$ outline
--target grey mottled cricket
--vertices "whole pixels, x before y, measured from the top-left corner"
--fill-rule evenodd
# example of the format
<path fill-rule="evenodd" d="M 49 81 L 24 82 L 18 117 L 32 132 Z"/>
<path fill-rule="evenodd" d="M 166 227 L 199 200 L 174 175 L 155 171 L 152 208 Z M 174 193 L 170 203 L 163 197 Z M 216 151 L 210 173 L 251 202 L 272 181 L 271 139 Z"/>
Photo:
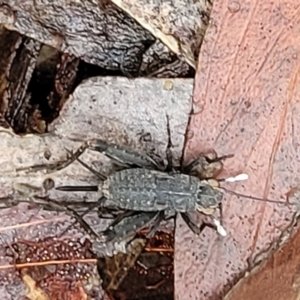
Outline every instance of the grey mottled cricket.
<path fill-rule="evenodd" d="M 204 226 L 213 224 L 203 224 L 199 227 L 192 220 L 189 213 L 200 212 L 211 217 L 219 234 L 225 236 L 226 232 L 219 221 L 212 216 L 215 210 L 221 205 L 223 195 L 216 180 L 201 180 L 195 175 L 198 167 L 210 175 L 201 174 L 201 178 L 210 177 L 213 169 L 218 169 L 222 167 L 221 161 L 227 157 L 200 157 L 183 168 L 173 168 L 170 150 L 171 144 L 170 139 L 167 150 L 167 156 L 168 164 L 165 168 L 161 166 L 148 156 L 124 147 L 107 143 L 102 140 L 95 139 L 86 142 L 73 154 L 65 161 L 50 165 L 41 165 L 30 167 L 30 170 L 46 169 L 50 171 L 61 170 L 76 160 L 95 173 L 92 169 L 79 159 L 80 155 L 87 149 L 98 151 L 104 154 L 124 169 L 107 176 L 96 172 L 100 180 L 97 190 L 100 194 L 99 206 L 100 210 L 114 211 L 118 210 L 122 211 L 109 227 L 99 235 L 94 232 L 93 236 L 104 241 L 127 239 L 146 227 L 150 228 L 148 235 L 153 234 L 161 221 L 179 213 L 193 232 L 199 235 Z M 95 187 L 85 187 L 63 186 L 56 189 L 63 191 L 95 190 Z M 91 228 L 85 228 L 91 234 Z"/>

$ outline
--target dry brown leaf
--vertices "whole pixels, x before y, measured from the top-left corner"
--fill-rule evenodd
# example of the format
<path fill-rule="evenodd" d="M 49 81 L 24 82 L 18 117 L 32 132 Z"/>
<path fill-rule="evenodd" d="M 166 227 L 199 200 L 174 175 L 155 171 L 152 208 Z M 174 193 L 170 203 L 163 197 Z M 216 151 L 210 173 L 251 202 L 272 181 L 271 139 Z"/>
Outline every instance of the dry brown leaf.
<path fill-rule="evenodd" d="M 181 58 L 183 59 L 193 67 L 196 68 L 200 47 L 209 21 L 209 17 L 212 5 L 211 1 L 207 0 L 167 0 L 169 1 L 162 0 L 158 1 L 150 0 L 113 0 L 111 1 L 125 11 L 156 37 L 159 39 Z"/>
<path fill-rule="evenodd" d="M 28 299 L 33 300 L 50 300 L 46 293 L 40 288 L 39 289 L 36 285 L 36 282 L 28 275 L 25 274 L 22 278 L 25 284 L 28 288 L 29 290 L 27 295 Z"/>

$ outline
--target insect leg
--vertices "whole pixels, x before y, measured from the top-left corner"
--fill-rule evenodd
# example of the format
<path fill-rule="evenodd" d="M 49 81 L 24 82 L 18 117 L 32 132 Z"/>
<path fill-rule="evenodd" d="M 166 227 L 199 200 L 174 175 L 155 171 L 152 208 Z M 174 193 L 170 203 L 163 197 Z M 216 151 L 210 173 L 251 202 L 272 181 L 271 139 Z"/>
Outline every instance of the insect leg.
<path fill-rule="evenodd" d="M 79 223 L 83 230 L 93 238 L 98 239 L 99 237 L 87 222 L 83 219 L 83 216 L 85 213 L 82 216 L 73 209 L 67 206 L 65 207 L 60 204 L 60 203 L 55 201 L 51 199 L 47 199 L 46 202 L 50 202 L 48 204 L 50 208 L 52 208 L 56 210 L 65 212 L 67 214 L 72 217 Z M 67 231 L 69 230 L 69 228 L 73 225 L 71 225 L 67 227 L 67 228 L 62 234 Z M 41 202 L 37 204 L 45 205 L 45 203 Z"/>
<path fill-rule="evenodd" d="M 54 188 L 57 190 L 67 192 L 97 192 L 98 190 L 98 186 L 79 186 L 77 185 L 73 186 L 67 185 L 63 185 L 65 186 L 61 186 Z M 106 176 L 98 172 L 89 166 L 84 162 L 78 158 L 77 159 L 80 163 L 81 164 L 91 172 L 97 176 L 101 181 L 105 181 L 107 178 Z"/>
<path fill-rule="evenodd" d="M 98 239 L 98 236 L 93 230 L 90 226 L 82 217 L 77 211 L 67 206 L 64 206 L 60 203 L 59 202 L 49 198 L 35 196 L 29 198 L 25 200 L 20 200 L 16 201 L 19 203 L 23 202 L 28 203 L 33 203 L 42 207 L 48 210 L 52 210 L 59 211 L 63 212 L 76 219 L 76 220 L 85 231 L 87 233 L 92 237 Z M 70 226 L 62 233 L 62 234 L 69 229 Z"/>
<path fill-rule="evenodd" d="M 100 205 L 98 212 L 98 214 L 99 218 L 106 219 L 112 219 L 117 218 L 120 214 L 120 210 L 116 208 L 112 208 L 101 206 Z"/>
<path fill-rule="evenodd" d="M 148 238 L 154 237 L 153 236 L 157 230 L 161 222 L 164 218 L 165 216 L 164 211 L 159 211 L 161 212 L 158 212 L 156 216 L 155 216 L 153 220 L 153 223 L 150 227 L 149 225 L 149 230 L 146 236 Z"/>
<path fill-rule="evenodd" d="M 155 169 L 159 168 L 158 164 L 151 158 L 147 155 L 141 153 L 137 151 L 131 149 L 127 147 L 121 146 L 114 144 L 109 144 L 101 140 L 95 139 L 89 141 L 89 149 L 100 152 L 105 155 L 109 158 L 117 165 L 126 168 L 139 167 L 144 168 L 142 167 L 148 168 Z"/>
<path fill-rule="evenodd" d="M 166 172 L 171 172 L 173 170 L 173 166 L 172 157 L 173 157 L 171 149 L 172 145 L 171 136 L 170 125 L 169 121 L 169 117 L 170 116 L 166 115 L 167 121 L 167 126 L 168 142 L 166 151 L 167 163 Z"/>
<path fill-rule="evenodd" d="M 200 229 L 191 219 L 188 215 L 189 214 L 183 213 L 181 213 L 181 215 L 183 219 L 188 226 L 194 233 L 198 235 L 200 234 L 202 230 L 200 226 Z"/>
<path fill-rule="evenodd" d="M 78 213 L 76 208 L 72 208 L 70 207 L 72 203 L 62 203 L 58 201 L 51 199 L 46 195 L 40 196 L 41 188 L 33 186 L 28 184 L 22 183 L 14 183 L 14 191 L 18 193 L 23 199 L 12 202 L 12 203 L 17 204 L 23 202 L 28 203 L 32 203 L 43 207 L 48 210 L 52 210 L 64 212 L 76 220 L 85 231 L 94 238 L 98 238 L 97 234 L 93 230 L 87 222 L 83 218 L 83 214 L 82 216 Z M 92 209 L 100 204 L 101 198 L 98 202 L 94 203 L 84 204 L 87 205 L 92 205 Z M 80 204 L 75 202 L 74 207 Z M 69 226 L 67 229 L 68 230 Z"/>
<path fill-rule="evenodd" d="M 77 149 L 77 151 L 70 156 L 68 156 L 66 160 L 51 164 L 41 164 L 28 167 L 17 168 L 16 171 L 21 171 L 26 170 L 30 172 L 41 170 L 47 170 L 47 173 L 49 173 L 61 170 L 67 167 L 81 156 L 89 146 L 89 141 L 88 141 L 84 143 Z"/>
<path fill-rule="evenodd" d="M 29 172 L 34 171 L 46 169 L 48 173 L 60 170 L 65 168 L 76 160 L 88 149 L 99 152 L 111 159 L 115 164 L 124 168 L 137 167 L 143 167 L 153 169 L 158 169 L 160 168 L 156 162 L 151 158 L 147 155 L 138 152 L 126 147 L 122 147 L 115 144 L 111 144 L 99 139 L 92 139 L 85 142 L 72 154 L 64 161 L 52 164 L 42 164 L 29 167 L 19 168 L 18 167 L 17 171 L 28 170 Z"/>
<path fill-rule="evenodd" d="M 92 173 L 102 181 L 105 181 L 107 178 L 108 177 L 95 170 L 84 162 L 78 157 L 77 160 L 79 163 Z M 72 152 L 68 150 L 66 151 L 68 151 L 71 156 L 72 154 Z"/>
<path fill-rule="evenodd" d="M 115 219 L 113 221 L 110 225 L 110 227 L 113 227 L 119 223 L 125 218 L 130 217 L 136 214 L 136 212 L 134 211 L 126 211 L 122 212 L 116 215 Z"/>
<path fill-rule="evenodd" d="M 122 218 L 119 222 L 114 222 L 107 229 L 102 232 L 103 237 L 105 238 L 105 242 L 109 242 L 113 240 L 123 240 L 128 237 L 133 236 L 140 231 L 146 227 L 155 219 L 156 219 L 160 212 L 155 212 L 147 213 L 143 212 L 139 212 L 130 216 Z"/>
<path fill-rule="evenodd" d="M 202 222 L 202 223 L 199 228 L 192 220 L 190 216 L 186 213 L 181 213 L 181 215 L 183 219 L 188 226 L 194 233 L 198 235 L 202 232 L 205 227 L 209 227 L 214 229 L 217 228 L 213 225 L 208 223 Z"/>
<path fill-rule="evenodd" d="M 182 169 L 183 174 L 195 175 L 203 179 L 215 178 L 222 169 L 223 165 L 222 166 L 222 161 L 233 156 L 234 155 L 229 155 L 218 157 L 217 158 L 216 153 L 210 153 L 215 157 L 210 157 L 209 155 L 201 154 L 198 158 L 194 160 Z"/>
<path fill-rule="evenodd" d="M 88 213 L 92 211 L 93 209 L 99 205 L 96 201 L 96 203 L 92 203 L 88 209 L 81 214 L 77 213 L 78 212 L 68 206 L 65 208 L 69 211 L 66 213 L 70 212 L 72 212 L 68 214 L 76 219 L 76 221 L 68 226 L 61 235 L 62 235 L 75 225 L 78 222 L 85 231 L 88 234 L 93 238 L 97 240 L 99 239 L 99 237 L 91 227 L 87 223 L 84 219 L 83 217 Z"/>
<path fill-rule="evenodd" d="M 111 219 L 115 217 L 114 221 L 111 225 L 114 223 L 120 222 L 124 217 L 130 216 L 136 212 L 130 211 L 125 211 L 125 213 L 120 214 L 118 210 L 115 214 L 113 209 L 111 209 L 101 206 L 101 202 L 105 201 L 106 198 L 103 195 L 97 202 L 89 203 L 89 208 L 86 210 L 80 215 L 77 212 L 76 221 L 69 226 L 67 228 L 64 232 L 68 231 L 68 230 L 78 222 L 81 224 L 78 219 L 82 220 L 86 223 L 83 218 L 83 217 L 94 209 L 94 208 L 99 207 L 99 214 L 100 218 L 105 219 Z M 98 239 L 98 235 L 91 233 L 91 228 L 87 229 L 89 227 L 85 226 L 85 231 L 93 237 L 97 236 Z M 69 204 L 66 208 L 70 210 L 71 210 Z"/>

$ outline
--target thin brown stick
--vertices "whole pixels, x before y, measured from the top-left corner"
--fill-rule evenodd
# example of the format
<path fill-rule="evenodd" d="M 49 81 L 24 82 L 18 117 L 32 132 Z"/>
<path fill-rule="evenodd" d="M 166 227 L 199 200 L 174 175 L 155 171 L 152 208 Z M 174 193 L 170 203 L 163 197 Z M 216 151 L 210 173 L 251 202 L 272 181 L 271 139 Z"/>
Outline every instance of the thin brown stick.
<path fill-rule="evenodd" d="M 152 252 L 174 252 L 174 249 L 170 248 L 157 248 L 147 247 L 146 246 L 145 251 Z"/>
<path fill-rule="evenodd" d="M 97 263 L 97 259 L 73 259 L 71 260 L 54 260 L 39 262 L 31 262 L 16 264 L 8 265 L 4 265 L 0 266 L 0 270 L 2 269 L 17 268 L 17 269 L 21 268 L 39 266 L 52 265 L 56 264 L 57 265 L 61 264 L 80 263 Z"/>
<path fill-rule="evenodd" d="M 13 225 L 5 227 L 0 227 L 0 232 L 2 231 L 14 229 L 35 225 L 52 222 L 55 221 L 63 221 L 69 218 L 69 216 L 61 216 L 63 217 L 59 217 L 48 219 L 40 220 L 29 222 Z"/>

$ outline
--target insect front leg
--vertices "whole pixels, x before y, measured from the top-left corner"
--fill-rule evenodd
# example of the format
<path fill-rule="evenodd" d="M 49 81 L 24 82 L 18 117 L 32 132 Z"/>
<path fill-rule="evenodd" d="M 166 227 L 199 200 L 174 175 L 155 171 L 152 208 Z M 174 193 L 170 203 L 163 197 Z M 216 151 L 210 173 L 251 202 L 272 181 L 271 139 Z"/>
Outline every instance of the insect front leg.
<path fill-rule="evenodd" d="M 188 226 L 195 234 L 199 235 L 201 233 L 202 229 L 203 228 L 199 228 L 191 219 L 188 215 L 189 214 L 183 213 L 181 213 L 181 215 L 183 219 Z"/>
<path fill-rule="evenodd" d="M 203 179 L 207 179 L 214 178 L 219 174 L 223 167 L 222 161 L 228 158 L 230 158 L 234 156 L 232 155 L 227 155 L 219 157 L 218 158 L 216 152 L 212 152 L 208 154 L 202 154 L 197 158 L 188 164 L 187 166 L 183 167 L 182 172 L 186 174 L 192 175 L 196 175 L 198 178 Z"/>
<path fill-rule="evenodd" d="M 203 223 L 199 226 L 198 227 L 187 213 L 181 213 L 181 215 L 183 219 L 188 226 L 194 233 L 198 235 L 203 231 L 205 227 L 209 227 L 215 229 L 216 227 L 210 223 L 202 222 Z"/>

